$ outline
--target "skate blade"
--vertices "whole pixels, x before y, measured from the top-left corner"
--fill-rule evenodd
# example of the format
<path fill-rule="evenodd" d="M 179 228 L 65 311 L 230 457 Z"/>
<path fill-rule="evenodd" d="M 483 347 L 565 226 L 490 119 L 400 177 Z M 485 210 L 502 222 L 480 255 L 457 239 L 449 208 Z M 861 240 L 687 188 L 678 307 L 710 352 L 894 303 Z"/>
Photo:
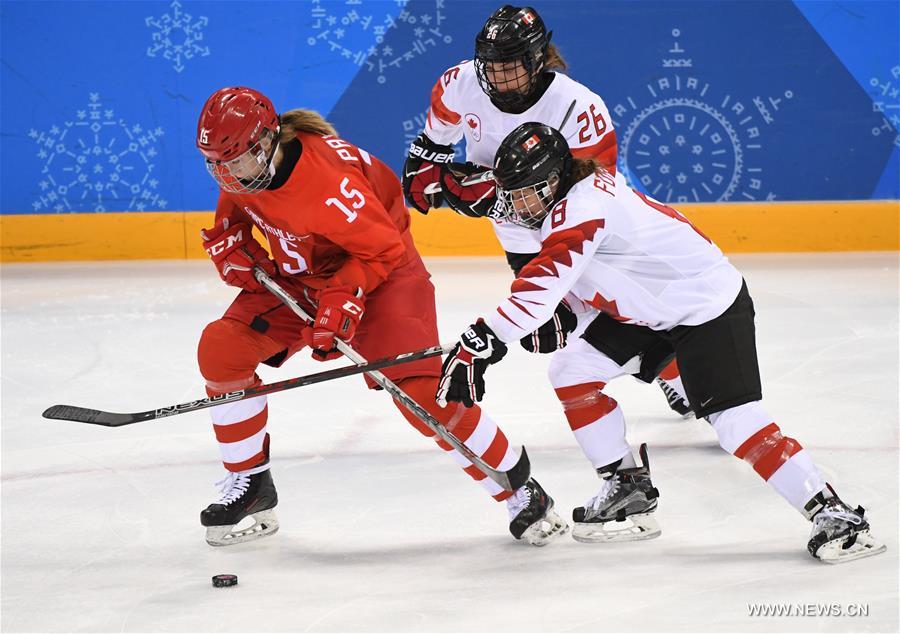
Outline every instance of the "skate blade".
<path fill-rule="evenodd" d="M 206 540 L 208 544 L 215 547 L 228 546 L 253 541 L 276 533 L 280 527 L 273 509 L 258 512 L 249 516 L 254 522 L 246 528 L 238 529 L 233 526 L 213 526 L 207 527 Z"/>
<path fill-rule="evenodd" d="M 659 537 L 661 531 L 656 520 L 651 513 L 628 516 L 624 522 L 611 521 L 603 523 L 574 523 L 572 537 L 577 541 L 584 543 L 604 543 L 647 540 Z"/>
<path fill-rule="evenodd" d="M 540 547 L 546 545 L 567 533 L 569 529 L 568 524 L 552 509 L 547 511 L 544 517 L 527 528 L 520 539 L 534 546 Z"/>
<path fill-rule="evenodd" d="M 824 543 L 816 552 L 816 558 L 824 563 L 833 564 L 840 564 L 879 554 L 886 551 L 886 545 L 873 538 L 867 530 L 857 534 L 855 543 L 847 549 L 843 548 L 844 539 L 839 539 Z"/>

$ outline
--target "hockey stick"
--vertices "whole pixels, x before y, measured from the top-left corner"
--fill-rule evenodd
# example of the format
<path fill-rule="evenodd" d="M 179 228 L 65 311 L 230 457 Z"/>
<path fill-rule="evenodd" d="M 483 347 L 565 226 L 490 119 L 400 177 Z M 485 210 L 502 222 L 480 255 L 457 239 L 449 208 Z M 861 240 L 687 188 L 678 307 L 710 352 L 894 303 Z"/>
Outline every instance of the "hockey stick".
<path fill-rule="evenodd" d="M 349 366 L 293 378 L 189 402 L 141 412 L 129 413 L 118 413 L 67 405 L 54 405 L 42 413 L 43 417 L 49 419 L 63 420 L 93 424 L 111 427 L 118 427 L 195 411 L 219 405 L 359 374 L 448 353 L 456 344 L 443 347 L 437 346 L 384 358 L 361 365 Z"/>
<path fill-rule="evenodd" d="M 463 179 L 460 183 L 461 186 L 468 186 L 481 183 L 488 181 L 493 180 L 493 174 L 492 170 L 488 170 Z M 442 188 L 440 183 L 432 183 L 426 186 L 423 193 L 427 195 L 431 195 L 441 192 Z"/>
<path fill-rule="evenodd" d="M 494 469 L 452 434 L 422 407 L 382 373 L 376 370 L 370 370 L 365 373 L 377 384 L 439 436 L 448 443 L 486 475 L 507 491 L 514 491 L 526 483 L 530 475 L 529 459 L 523 446 L 518 461 L 509 471 L 505 472 Z M 307 323 L 312 323 L 313 319 L 286 290 L 271 278 L 259 267 L 254 267 L 254 274 L 257 280 L 284 303 L 299 317 Z M 335 344 L 339 352 L 358 365 L 363 365 L 367 360 L 346 343 L 335 337 Z"/>

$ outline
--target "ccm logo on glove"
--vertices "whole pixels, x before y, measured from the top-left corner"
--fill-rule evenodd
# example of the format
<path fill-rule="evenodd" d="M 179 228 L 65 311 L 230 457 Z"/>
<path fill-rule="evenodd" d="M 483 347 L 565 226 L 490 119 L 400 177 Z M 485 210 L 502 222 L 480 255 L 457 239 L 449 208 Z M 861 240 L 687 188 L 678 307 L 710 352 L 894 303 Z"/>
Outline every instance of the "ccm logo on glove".
<path fill-rule="evenodd" d="M 210 256 L 216 256 L 233 247 L 243 242 L 244 240 L 242 229 L 237 229 L 237 233 L 229 235 L 224 239 L 205 249 Z"/>

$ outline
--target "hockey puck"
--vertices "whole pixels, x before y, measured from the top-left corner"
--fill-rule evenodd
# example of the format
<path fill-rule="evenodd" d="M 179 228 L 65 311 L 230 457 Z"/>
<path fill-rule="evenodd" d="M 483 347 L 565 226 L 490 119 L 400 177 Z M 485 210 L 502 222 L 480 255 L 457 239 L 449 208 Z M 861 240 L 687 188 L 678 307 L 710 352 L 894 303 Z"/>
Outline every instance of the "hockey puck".
<path fill-rule="evenodd" d="M 227 587 L 236 586 L 238 583 L 238 579 L 236 575 L 230 574 L 219 574 L 212 577 L 212 583 L 214 587 Z"/>

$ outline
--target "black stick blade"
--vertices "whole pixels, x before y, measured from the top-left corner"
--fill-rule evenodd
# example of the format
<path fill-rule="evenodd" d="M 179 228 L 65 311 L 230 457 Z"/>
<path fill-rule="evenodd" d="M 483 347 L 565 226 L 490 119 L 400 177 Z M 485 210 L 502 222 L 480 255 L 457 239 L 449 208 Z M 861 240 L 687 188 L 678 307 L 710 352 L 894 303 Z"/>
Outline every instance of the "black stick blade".
<path fill-rule="evenodd" d="M 43 412 L 43 417 L 49 419 L 65 420 L 99 425 L 113 427 L 129 424 L 135 421 L 133 415 L 114 413 L 68 405 L 53 405 Z"/>

